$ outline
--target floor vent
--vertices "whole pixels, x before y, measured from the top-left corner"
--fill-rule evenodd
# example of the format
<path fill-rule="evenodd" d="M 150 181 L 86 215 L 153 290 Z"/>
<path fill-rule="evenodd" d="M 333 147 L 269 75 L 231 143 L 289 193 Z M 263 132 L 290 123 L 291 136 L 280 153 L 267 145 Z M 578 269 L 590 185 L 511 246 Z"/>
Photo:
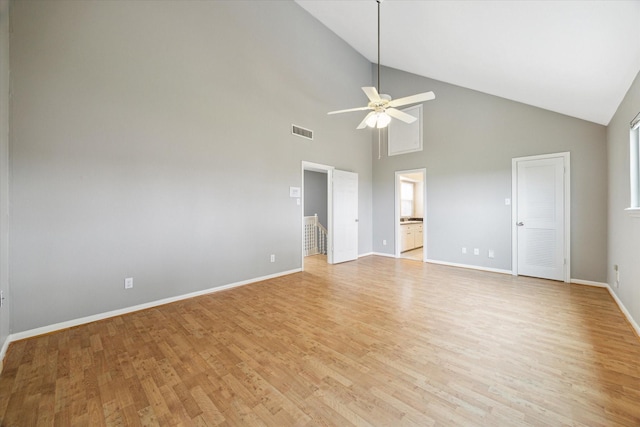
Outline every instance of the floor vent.
<path fill-rule="evenodd" d="M 313 140 L 313 131 L 308 129 L 303 128 L 292 124 L 292 134 L 311 140 Z"/>

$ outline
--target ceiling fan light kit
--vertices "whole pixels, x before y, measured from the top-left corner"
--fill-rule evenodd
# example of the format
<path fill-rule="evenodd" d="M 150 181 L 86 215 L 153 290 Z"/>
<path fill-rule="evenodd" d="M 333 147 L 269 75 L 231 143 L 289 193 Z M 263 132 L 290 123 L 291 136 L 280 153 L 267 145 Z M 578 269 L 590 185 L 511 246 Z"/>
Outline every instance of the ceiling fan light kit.
<path fill-rule="evenodd" d="M 377 64 L 378 72 L 378 89 L 375 87 L 362 87 L 362 89 L 370 101 L 365 107 L 359 107 L 329 112 L 328 115 L 357 111 L 371 110 L 357 127 L 357 129 L 363 129 L 368 126 L 372 128 L 375 127 L 379 129 L 384 128 L 391 122 L 391 117 L 407 123 L 413 123 L 417 118 L 394 108 L 412 104 L 421 103 L 435 98 L 435 94 L 431 91 L 393 100 L 389 95 L 383 94 L 379 94 L 380 84 L 380 3 L 384 0 L 376 0 L 378 11 L 378 60 Z"/>
<path fill-rule="evenodd" d="M 391 119 L 389 115 L 384 112 L 380 113 L 373 113 L 367 117 L 366 121 L 366 125 L 372 128 L 375 127 L 380 128 L 384 128 L 390 123 Z"/>

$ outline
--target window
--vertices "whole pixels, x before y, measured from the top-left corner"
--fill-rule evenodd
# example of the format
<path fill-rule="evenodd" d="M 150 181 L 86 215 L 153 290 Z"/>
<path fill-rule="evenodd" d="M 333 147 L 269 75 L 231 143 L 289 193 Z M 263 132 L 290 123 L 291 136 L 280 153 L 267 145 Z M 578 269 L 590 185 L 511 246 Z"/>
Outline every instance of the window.
<path fill-rule="evenodd" d="M 630 137 L 630 207 L 625 210 L 633 216 L 640 216 L 640 112 L 631 122 Z"/>
<path fill-rule="evenodd" d="M 414 217 L 414 196 L 415 186 L 413 182 L 401 181 L 401 211 L 400 213 L 401 217 Z"/>

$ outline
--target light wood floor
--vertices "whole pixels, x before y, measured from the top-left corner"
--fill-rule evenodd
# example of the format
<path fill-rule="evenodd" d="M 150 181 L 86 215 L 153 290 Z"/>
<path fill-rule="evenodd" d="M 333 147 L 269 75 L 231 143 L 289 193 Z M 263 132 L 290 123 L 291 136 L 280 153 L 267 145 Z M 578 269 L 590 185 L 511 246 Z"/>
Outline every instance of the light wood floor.
<path fill-rule="evenodd" d="M 412 259 L 418 261 L 423 261 L 423 248 L 421 247 L 422 248 L 415 249 L 401 253 L 401 258 L 406 259 Z"/>
<path fill-rule="evenodd" d="M 305 272 L 121 316 L 11 344 L 0 380 L 0 418 L 5 426 L 88 425 L 237 425 L 514 426 L 640 426 L 640 341 L 604 289 L 372 256 L 332 267 L 320 257 L 305 258 Z"/>

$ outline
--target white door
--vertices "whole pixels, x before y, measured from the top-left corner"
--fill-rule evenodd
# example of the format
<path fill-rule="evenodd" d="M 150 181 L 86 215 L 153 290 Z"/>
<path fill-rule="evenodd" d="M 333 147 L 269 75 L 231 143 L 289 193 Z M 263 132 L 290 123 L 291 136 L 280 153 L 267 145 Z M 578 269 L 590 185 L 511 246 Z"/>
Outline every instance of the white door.
<path fill-rule="evenodd" d="M 516 177 L 515 216 L 516 262 L 513 273 L 555 280 L 569 281 L 568 268 L 568 216 L 564 215 L 568 212 L 568 177 L 565 173 L 565 161 L 568 162 L 568 153 L 554 157 L 540 156 L 529 159 L 514 159 Z"/>
<path fill-rule="evenodd" d="M 332 174 L 333 221 L 332 234 L 333 256 L 330 262 L 337 263 L 358 259 L 358 174 L 339 170 L 334 170 Z"/>

